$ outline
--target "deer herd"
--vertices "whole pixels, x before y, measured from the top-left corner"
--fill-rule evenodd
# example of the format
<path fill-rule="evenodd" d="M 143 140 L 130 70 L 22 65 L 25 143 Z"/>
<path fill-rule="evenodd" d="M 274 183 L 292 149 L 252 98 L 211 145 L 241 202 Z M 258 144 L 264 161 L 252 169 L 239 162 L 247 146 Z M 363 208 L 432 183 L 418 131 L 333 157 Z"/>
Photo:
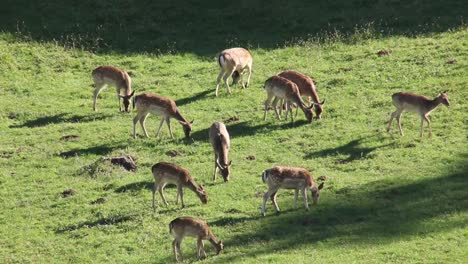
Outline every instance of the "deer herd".
<path fill-rule="evenodd" d="M 96 103 L 99 93 L 108 85 L 115 86 L 119 102 L 119 111 L 122 111 L 121 100 L 123 104 L 123 111 L 130 112 L 130 104 L 133 97 L 133 107 L 136 111 L 136 115 L 133 120 L 133 138 L 136 138 L 136 127 L 139 122 L 146 137 L 149 137 L 145 125 L 146 119 L 150 113 L 161 116 L 161 121 L 156 134 L 157 138 L 163 125 L 167 124 L 171 138 L 174 138 L 170 122 L 171 118 L 177 120 L 182 126 L 186 138 L 190 137 L 193 121 L 189 121 L 183 117 L 175 102 L 170 99 L 156 94 L 146 93 L 136 95 L 131 86 L 132 82 L 129 74 L 125 71 L 112 66 L 100 66 L 92 71 L 92 77 L 94 81 L 93 110 L 97 111 Z M 263 119 L 266 120 L 267 111 L 272 106 L 277 119 L 281 119 L 281 109 L 286 108 L 286 121 L 289 113 L 292 121 L 294 121 L 292 110 L 294 105 L 299 109 L 303 111 L 309 124 L 313 121 L 315 111 L 315 119 L 320 119 L 322 114 L 325 100 L 320 101 L 314 82 L 310 77 L 294 70 L 287 70 L 267 79 L 264 84 L 267 97 L 264 103 L 264 112 Z M 268 185 L 268 190 L 264 193 L 261 209 L 262 216 L 266 216 L 266 204 L 269 197 L 278 213 L 279 209 L 276 200 L 278 189 L 291 189 L 295 190 L 294 203 L 294 208 L 298 207 L 297 202 L 299 191 L 303 198 L 304 206 L 308 211 L 307 191 L 311 192 L 313 204 L 317 203 L 325 182 L 317 183 L 309 171 L 303 168 L 299 168 L 280 166 L 275 166 L 261 173 L 261 180 Z M 208 195 L 206 189 L 195 181 L 188 170 L 177 165 L 165 162 L 159 162 L 152 166 L 151 170 L 154 177 L 154 186 L 152 190 L 152 207 L 155 211 L 155 193 L 158 191 L 164 204 L 168 204 L 163 192 L 166 185 L 171 184 L 177 186 L 176 204 L 180 198 L 182 208 L 184 208 L 183 189 L 186 188 L 195 193 L 203 204 L 208 203 Z M 224 246 L 213 234 L 204 220 L 188 217 L 178 217 L 169 223 L 169 232 L 174 238 L 172 245 L 174 254 L 177 261 L 182 259 L 180 246 L 184 236 L 192 236 L 197 238 L 197 254 L 200 259 L 206 257 L 203 240 L 207 240 L 215 247 L 217 255 L 223 250 Z M 250 52 L 243 48 L 232 48 L 222 51 L 218 56 L 218 64 L 221 69 L 216 81 L 215 95 L 218 96 L 219 87 L 222 79 L 229 95 L 231 90 L 227 79 L 232 78 L 234 86 L 240 81 L 244 89 L 249 86 L 252 70 L 253 59 Z M 432 100 L 426 97 L 406 92 L 400 92 L 392 95 L 392 101 L 397 110 L 392 114 L 386 131 L 390 131 L 393 119 L 397 119 L 400 133 L 403 137 L 403 131 L 401 127 L 401 115 L 405 111 L 418 113 L 421 117 L 421 127 L 420 134 L 422 138 L 424 121 L 429 129 L 429 137 L 432 133 L 428 116 L 440 103 L 449 106 L 447 91 L 442 93 Z M 209 140 L 214 152 L 214 164 L 213 181 L 216 181 L 216 176 L 219 171 L 225 182 L 229 182 L 231 161 L 229 160 L 230 138 L 227 128 L 222 122 L 214 122 L 209 129 Z M 242 82 L 244 74 L 248 74 L 246 83 Z M 307 104 L 303 101 L 302 96 L 307 96 Z"/>

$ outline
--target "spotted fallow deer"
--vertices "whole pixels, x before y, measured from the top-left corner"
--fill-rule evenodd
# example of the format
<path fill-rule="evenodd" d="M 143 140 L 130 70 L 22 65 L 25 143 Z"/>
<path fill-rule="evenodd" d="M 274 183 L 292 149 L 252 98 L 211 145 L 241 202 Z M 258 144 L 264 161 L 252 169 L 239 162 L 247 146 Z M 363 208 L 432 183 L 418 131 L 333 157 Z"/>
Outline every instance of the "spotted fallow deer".
<path fill-rule="evenodd" d="M 391 114 L 391 117 L 386 131 L 390 131 L 393 119 L 396 117 L 397 119 L 400 135 L 403 136 L 403 131 L 401 125 L 401 114 L 405 111 L 414 112 L 419 114 L 421 118 L 420 138 L 423 136 L 423 127 L 424 121 L 426 121 L 429 129 L 429 138 L 432 134 L 430 125 L 430 121 L 428 117 L 431 112 L 441 103 L 447 106 L 451 105 L 450 104 L 447 93 L 446 91 L 437 96 L 436 98 L 430 99 L 424 96 L 414 94 L 406 92 L 402 92 L 396 93 L 392 95 L 392 99 L 393 103 L 397 110 Z"/>
<path fill-rule="evenodd" d="M 325 102 L 324 99 L 321 103 L 318 95 L 316 91 L 315 85 L 312 79 L 308 76 L 296 71 L 291 70 L 287 70 L 282 72 L 278 75 L 287 79 L 293 82 L 298 86 L 301 96 L 306 96 L 308 99 L 308 103 L 311 104 L 311 98 L 314 103 L 313 103 L 316 116 L 317 119 L 321 119 L 321 115 L 323 111 L 323 106 Z M 296 111 L 296 117 L 297 115 L 297 109 Z"/>
<path fill-rule="evenodd" d="M 183 209 L 185 206 L 183 196 L 183 189 L 184 187 L 189 189 L 195 193 L 203 204 L 206 204 L 208 196 L 203 186 L 196 183 L 194 179 L 190 175 L 189 171 L 177 165 L 170 163 L 164 162 L 160 162 L 152 165 L 152 171 L 155 181 L 154 186 L 152 192 L 152 207 L 155 211 L 155 195 L 156 189 L 160 194 L 161 198 L 166 206 L 168 205 L 167 201 L 164 196 L 163 192 L 164 188 L 167 184 L 173 184 L 177 186 L 176 204 L 178 204 L 179 195 L 180 196 L 182 207 Z"/>
<path fill-rule="evenodd" d="M 230 145 L 230 137 L 228 132 L 224 123 L 220 122 L 214 122 L 210 128 L 209 133 L 209 140 L 214 150 L 215 156 L 215 167 L 213 175 L 213 181 L 216 181 L 216 176 L 218 168 L 219 169 L 224 180 L 226 183 L 229 179 L 230 169 L 231 162 L 228 157 Z"/>
<path fill-rule="evenodd" d="M 228 93 L 231 94 L 231 90 L 229 86 L 228 81 L 229 77 L 233 76 L 233 85 L 237 84 L 240 79 L 241 81 L 242 87 L 245 88 L 249 86 L 252 71 L 252 67 L 253 59 L 249 51 L 243 48 L 230 48 L 222 51 L 218 56 L 218 63 L 220 67 L 220 72 L 217 79 L 215 93 L 218 97 L 218 92 L 221 79 L 223 79 L 227 89 Z M 243 82 L 242 77 L 245 71 L 248 71 L 247 83 L 245 85 Z"/>
<path fill-rule="evenodd" d="M 280 188 L 287 189 L 295 189 L 294 209 L 297 207 L 298 192 L 301 191 L 303 196 L 305 209 L 309 210 L 307 199 L 307 190 L 310 190 L 312 195 L 313 203 L 317 205 L 320 195 L 320 191 L 324 185 L 323 181 L 318 187 L 312 176 L 305 168 L 298 168 L 278 166 L 274 166 L 273 168 L 265 170 L 262 174 L 262 180 L 268 184 L 268 190 L 264 195 L 262 207 L 262 213 L 264 217 L 266 214 L 266 202 L 270 197 L 277 212 L 281 211 L 280 210 L 276 201 L 277 192 Z"/>
<path fill-rule="evenodd" d="M 169 129 L 170 135 L 173 140 L 174 138 L 172 131 L 170 122 L 170 118 L 174 118 L 182 125 L 186 138 L 189 138 L 192 127 L 193 120 L 190 122 L 185 119 L 181 114 L 174 101 L 168 98 L 163 97 L 155 94 L 148 93 L 144 93 L 135 96 L 133 103 L 137 110 L 137 114 L 133 120 L 133 138 L 136 138 L 136 125 L 138 121 L 139 121 L 142 128 L 146 137 L 149 137 L 145 126 L 145 122 L 147 117 L 150 113 L 161 116 L 161 121 L 158 129 L 156 135 L 158 137 L 162 126 L 165 120 Z"/>
<path fill-rule="evenodd" d="M 130 104 L 130 98 L 135 94 L 131 87 L 131 78 L 127 72 L 117 68 L 113 66 L 100 66 L 92 71 L 92 75 L 94 82 L 95 88 L 93 94 L 93 110 L 97 112 L 96 101 L 97 103 L 97 98 L 100 92 L 109 85 L 115 86 L 118 98 L 119 104 L 119 111 L 122 111 L 121 106 L 120 98 L 122 98 L 123 103 L 125 112 L 130 112 L 129 106 Z M 125 93 L 121 96 L 121 90 Z"/>
<path fill-rule="evenodd" d="M 203 240 L 207 240 L 214 246 L 217 256 L 224 248 L 223 242 L 217 239 L 211 231 L 206 222 L 200 219 L 189 217 L 178 217 L 170 222 L 169 227 L 169 231 L 174 238 L 172 246 L 176 261 L 182 261 L 181 243 L 184 237 L 189 236 L 197 238 L 197 255 L 199 259 L 206 258 L 206 253 L 204 249 L 204 244 Z"/>
<path fill-rule="evenodd" d="M 291 114 L 291 120 L 294 121 L 292 113 L 291 104 L 294 103 L 303 111 L 309 123 L 311 123 L 313 119 L 313 113 L 311 109 L 313 105 L 309 107 L 306 106 L 302 99 L 297 85 L 293 82 L 283 77 L 279 76 L 273 76 L 266 80 L 265 85 L 265 89 L 267 93 L 267 98 L 265 102 L 264 116 L 264 120 L 266 120 L 266 115 L 271 101 L 274 97 L 272 104 L 277 118 L 281 119 L 276 106 L 279 100 L 284 99 L 286 102 L 287 109 L 286 110 L 286 120 L 289 111 Z"/>

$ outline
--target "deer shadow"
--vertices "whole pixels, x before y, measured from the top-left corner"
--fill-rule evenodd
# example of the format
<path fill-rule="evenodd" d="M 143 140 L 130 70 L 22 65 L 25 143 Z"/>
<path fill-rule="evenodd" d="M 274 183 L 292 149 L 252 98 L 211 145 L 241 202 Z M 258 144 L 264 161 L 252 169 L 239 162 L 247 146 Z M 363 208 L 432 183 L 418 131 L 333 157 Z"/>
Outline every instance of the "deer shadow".
<path fill-rule="evenodd" d="M 92 154 L 97 155 L 105 155 L 109 153 L 110 153 L 116 149 L 122 149 L 126 146 L 122 145 L 113 146 L 103 145 L 98 145 L 100 146 L 88 147 L 90 148 L 74 149 L 69 151 L 61 152 L 61 153 L 57 155 L 63 158 L 67 158 Z"/>
<path fill-rule="evenodd" d="M 101 226 L 118 225 L 118 224 L 130 221 L 134 219 L 134 216 L 115 216 L 113 217 L 103 217 L 98 219 L 94 221 L 86 221 L 79 224 L 66 226 L 66 227 L 58 229 L 56 229 L 55 233 L 64 233 L 78 230 L 82 228 L 91 228 Z"/>
<path fill-rule="evenodd" d="M 201 92 L 200 92 L 192 96 L 176 100 L 175 101 L 176 105 L 179 106 L 185 105 L 199 100 L 206 97 L 206 95 L 212 92 L 211 90 L 206 90 Z"/>
<path fill-rule="evenodd" d="M 113 116 L 111 115 L 94 114 L 88 115 L 70 115 L 70 113 L 61 113 L 54 115 L 41 117 L 31 120 L 29 120 L 19 125 L 10 125 L 9 128 L 22 128 L 26 127 L 31 128 L 42 127 L 53 124 L 66 123 L 81 123 L 90 122 L 108 119 Z"/>

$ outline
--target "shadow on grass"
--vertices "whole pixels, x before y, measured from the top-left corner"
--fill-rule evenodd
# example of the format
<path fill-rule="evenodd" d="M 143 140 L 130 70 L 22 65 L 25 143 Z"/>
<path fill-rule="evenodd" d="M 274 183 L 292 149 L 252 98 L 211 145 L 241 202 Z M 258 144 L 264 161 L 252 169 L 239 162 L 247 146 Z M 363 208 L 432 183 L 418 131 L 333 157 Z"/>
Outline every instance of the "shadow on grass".
<path fill-rule="evenodd" d="M 27 127 L 29 128 L 42 127 L 53 124 L 68 123 L 81 123 L 97 121 L 106 119 L 112 117 L 111 115 L 96 114 L 86 115 L 70 115 L 70 113 L 61 113 L 55 115 L 40 117 L 33 120 L 29 120 L 19 125 L 12 125 L 8 127 L 13 128 L 22 128 Z"/>
<path fill-rule="evenodd" d="M 355 160 L 362 159 L 366 158 L 366 156 L 376 149 L 390 146 L 395 145 L 395 142 L 374 147 L 363 147 L 359 145 L 367 138 L 361 138 L 353 140 L 346 144 L 342 146 L 334 148 L 325 149 L 307 154 L 304 158 L 309 159 L 318 157 L 322 157 L 340 155 L 349 155 L 346 159 L 336 161 L 343 164 L 351 162 Z"/>
<path fill-rule="evenodd" d="M 200 92 L 192 96 L 180 99 L 179 99 L 175 101 L 177 106 L 181 106 L 186 104 L 194 102 L 201 99 L 206 98 L 206 95 L 213 92 L 212 90 L 206 90 L 201 92 Z"/>
<path fill-rule="evenodd" d="M 148 181 L 142 181 L 140 182 L 136 182 L 127 184 L 120 187 L 115 190 L 116 193 L 124 193 L 128 191 L 138 191 L 144 189 L 148 190 L 152 190 L 154 185 L 154 182 Z"/>
<path fill-rule="evenodd" d="M 59 233 L 64 233 L 78 230 L 82 228 L 90 228 L 102 226 L 116 225 L 133 220 L 135 218 L 132 216 L 116 216 L 114 217 L 104 217 L 94 221 L 88 221 L 75 225 L 70 225 L 66 227 L 58 229 L 54 232 Z"/>
<path fill-rule="evenodd" d="M 101 146 L 89 147 L 90 148 L 75 149 L 58 154 L 59 156 L 63 158 L 67 158 L 92 154 L 97 155 L 105 155 L 109 153 L 110 153 L 116 149 L 124 148 L 125 146 L 121 145 L 113 146 L 103 145 L 99 145 Z"/>
<path fill-rule="evenodd" d="M 201 55 L 213 56 L 222 49 L 233 46 L 258 47 L 272 49 L 291 41 L 299 43 L 304 39 L 315 37 L 337 39 L 349 36 L 356 33 L 362 36 L 371 35 L 412 35 L 430 32 L 442 32 L 461 25 L 466 13 L 466 4 L 463 0 L 403 1 L 350 1 L 342 0 L 332 1 L 320 0 L 314 1 L 292 0 L 287 2 L 276 0 L 265 3 L 259 0 L 223 1 L 210 0 L 202 1 L 163 0 L 155 1 L 135 1 L 131 0 L 93 1 L 51 0 L 47 1 L 7 0 L 0 12 L 0 31 L 15 34 L 27 41 L 50 41 L 65 47 L 105 52 L 117 51 L 126 53 L 143 52 L 158 53 L 191 52 Z"/>
<path fill-rule="evenodd" d="M 250 221 L 261 221 L 250 229 L 246 229 L 243 234 L 233 236 L 225 242 L 225 247 L 245 247 L 251 245 L 269 243 L 264 249 L 252 250 L 246 254 L 252 257 L 263 254 L 270 254 L 274 251 L 287 251 L 293 248 L 309 245 L 329 239 L 339 238 L 341 243 L 373 243 L 392 242 L 396 239 L 405 239 L 409 236 L 416 235 L 420 236 L 466 227 L 466 220 L 459 217 L 451 220 L 449 216 L 468 211 L 467 195 L 468 183 L 466 179 L 468 172 L 468 167 L 464 165 L 459 171 L 446 176 L 409 182 L 401 179 L 376 181 L 359 186 L 345 188 L 338 190 L 332 198 L 327 198 L 327 188 L 323 190 L 322 200 L 308 212 L 301 208 L 292 212 L 285 212 L 275 215 L 273 207 L 268 203 L 266 217 L 252 217 L 226 218 L 213 222 L 213 226 L 237 225 L 251 225 Z M 228 262 L 240 256 L 236 255 L 220 256 L 220 262 Z M 280 205 L 285 202 L 279 197 Z"/>
<path fill-rule="evenodd" d="M 226 127 L 231 138 L 239 137 L 252 136 L 258 133 L 267 133 L 272 130 L 276 130 L 280 129 L 282 130 L 289 129 L 297 127 L 308 124 L 305 120 L 300 120 L 298 121 L 279 124 L 273 123 L 265 123 L 257 125 L 249 125 L 250 121 L 246 121 L 233 124 L 227 124 Z M 208 141 L 209 137 L 209 128 L 205 128 L 205 129 L 194 132 L 191 136 L 194 140 L 199 141 Z"/>

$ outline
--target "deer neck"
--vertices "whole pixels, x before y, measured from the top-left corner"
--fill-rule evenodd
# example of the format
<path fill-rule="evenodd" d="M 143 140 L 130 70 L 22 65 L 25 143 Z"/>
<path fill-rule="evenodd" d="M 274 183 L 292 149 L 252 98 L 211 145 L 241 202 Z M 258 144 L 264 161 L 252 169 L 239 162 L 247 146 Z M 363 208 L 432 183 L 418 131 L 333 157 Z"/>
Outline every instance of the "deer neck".
<path fill-rule="evenodd" d="M 215 236 L 214 237 L 213 233 L 210 232 L 208 236 L 208 241 L 216 248 L 218 248 L 218 244 L 219 242 Z"/>
<path fill-rule="evenodd" d="M 179 121 L 186 123 L 188 123 L 188 121 L 181 115 L 179 110 L 177 108 L 173 116 L 172 117 Z"/>
<path fill-rule="evenodd" d="M 435 109 L 440 103 L 441 105 L 441 101 L 438 96 L 437 98 L 434 99 L 429 101 L 426 107 L 427 107 L 426 111 L 431 111 Z"/>

